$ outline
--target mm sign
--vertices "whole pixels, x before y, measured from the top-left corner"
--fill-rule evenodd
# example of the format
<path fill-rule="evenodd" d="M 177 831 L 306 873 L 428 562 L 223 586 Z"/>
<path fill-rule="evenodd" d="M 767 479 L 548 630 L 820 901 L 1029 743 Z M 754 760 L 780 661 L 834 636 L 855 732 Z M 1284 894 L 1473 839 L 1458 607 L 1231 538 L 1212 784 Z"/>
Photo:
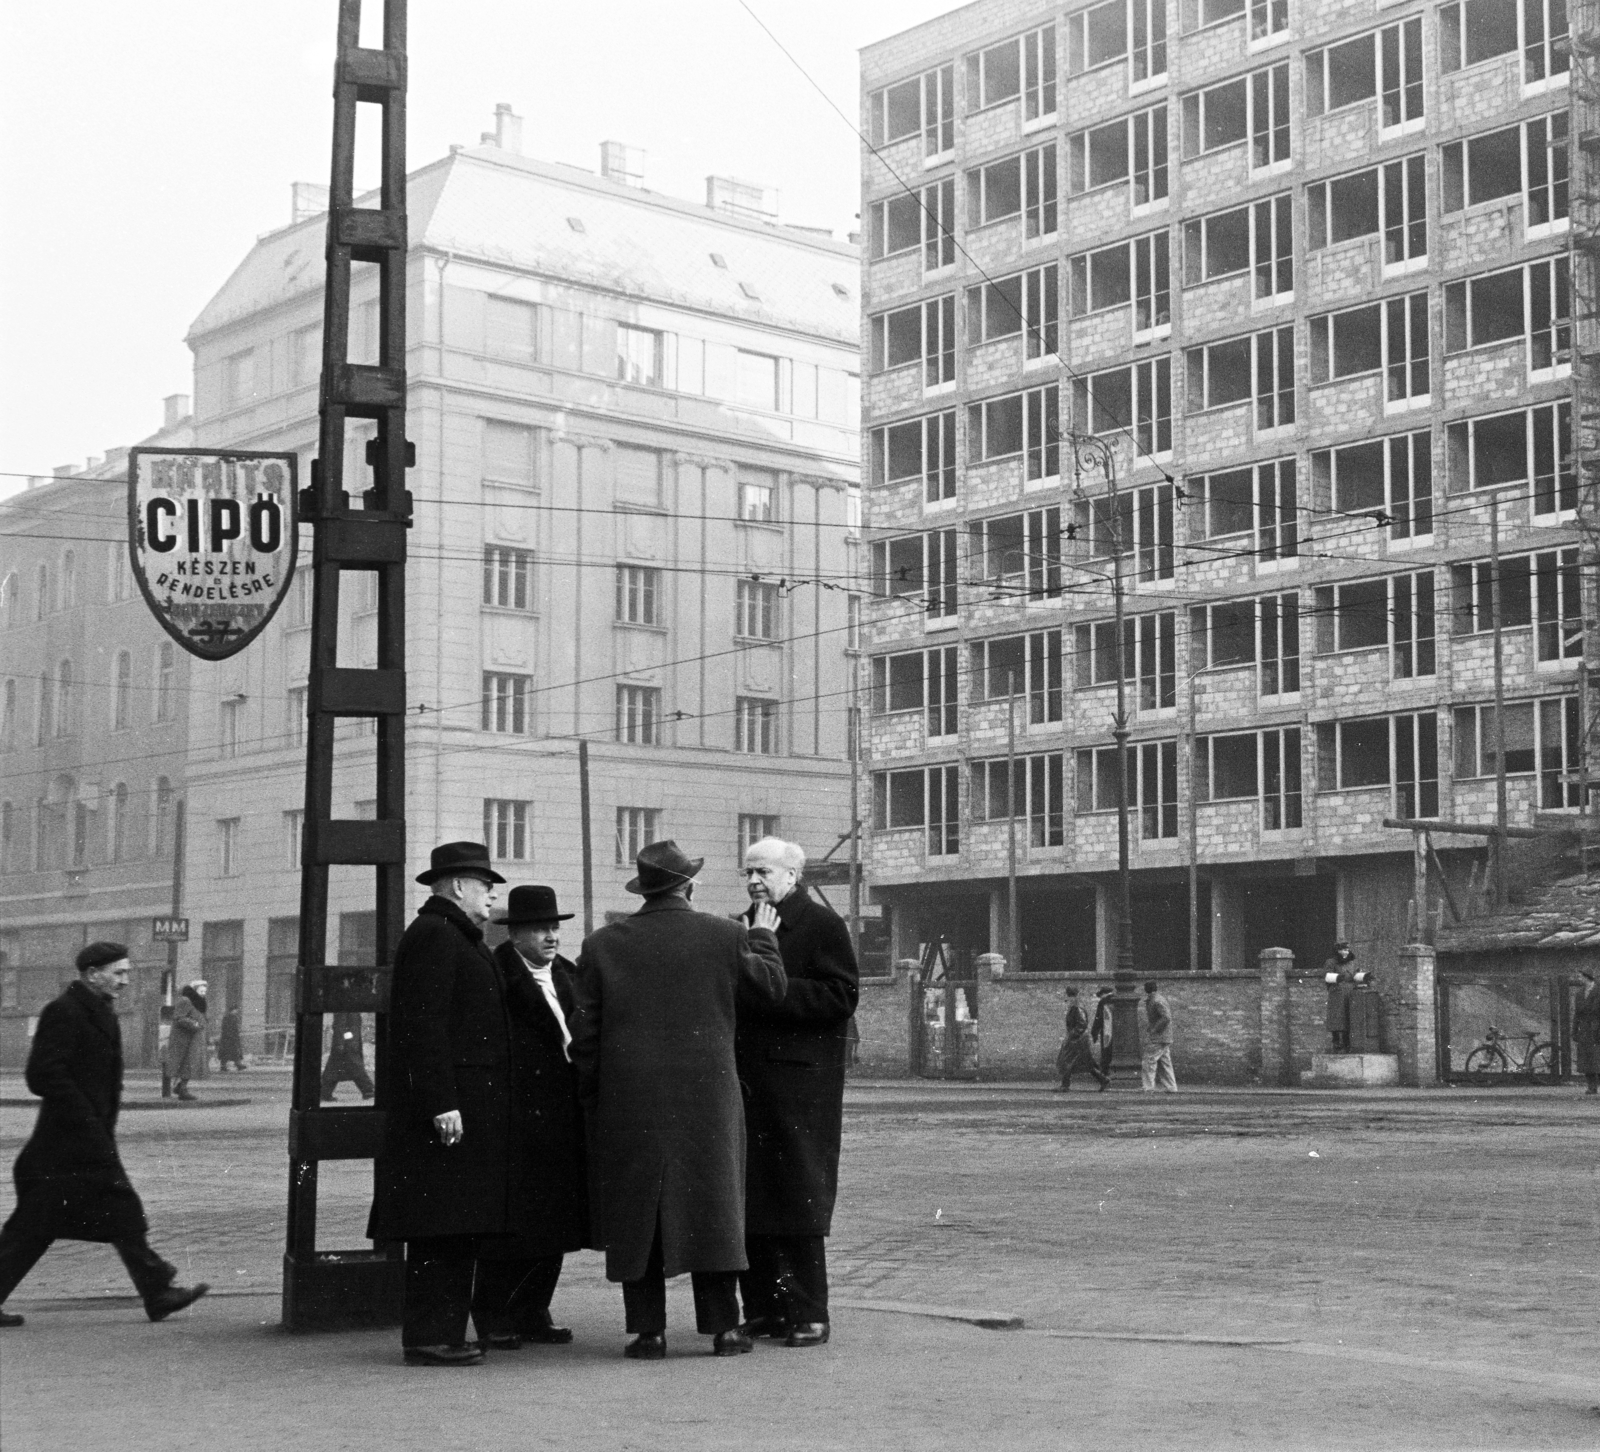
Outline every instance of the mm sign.
<path fill-rule="evenodd" d="M 194 655 L 207 660 L 222 660 L 242 650 L 265 627 L 286 592 L 296 562 L 297 534 L 296 456 L 239 450 L 135 449 L 129 454 L 129 543 L 133 572 L 153 613 L 169 634 Z"/>
<path fill-rule="evenodd" d="M 154 942 L 180 943 L 187 942 L 189 938 L 189 918 L 180 916 L 158 916 L 152 918 L 152 938 Z"/>

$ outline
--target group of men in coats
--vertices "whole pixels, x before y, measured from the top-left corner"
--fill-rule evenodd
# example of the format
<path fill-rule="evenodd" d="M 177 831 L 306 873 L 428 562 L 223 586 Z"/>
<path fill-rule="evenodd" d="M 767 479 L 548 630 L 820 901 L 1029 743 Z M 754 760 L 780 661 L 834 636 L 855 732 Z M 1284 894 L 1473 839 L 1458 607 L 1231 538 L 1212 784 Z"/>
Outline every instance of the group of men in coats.
<path fill-rule="evenodd" d="M 487 1351 L 572 1339 L 549 1311 L 565 1253 L 587 1247 L 605 1251 L 607 1277 L 622 1285 L 630 1359 L 665 1357 L 666 1278 L 690 1274 L 698 1328 L 719 1356 L 747 1353 L 760 1335 L 797 1347 L 823 1344 L 829 1335 L 824 1247 L 836 1193 L 847 1031 L 857 1000 L 857 965 L 842 921 L 802 886 L 804 854 L 796 845 L 769 838 L 749 849 L 745 875 L 752 906 L 736 921 L 697 911 L 691 902 L 703 859 L 689 858 L 671 840 L 644 847 L 628 890 L 645 899 L 637 912 L 589 935 L 575 964 L 560 955 L 562 914 L 550 887 L 513 887 L 501 917 L 511 936 L 492 953 L 483 941 L 500 878 L 480 843 L 441 845 L 419 880 L 433 891 L 397 946 L 390 1005 L 391 1087 L 369 1235 L 407 1243 L 402 1347 L 408 1364 L 475 1365 Z"/>

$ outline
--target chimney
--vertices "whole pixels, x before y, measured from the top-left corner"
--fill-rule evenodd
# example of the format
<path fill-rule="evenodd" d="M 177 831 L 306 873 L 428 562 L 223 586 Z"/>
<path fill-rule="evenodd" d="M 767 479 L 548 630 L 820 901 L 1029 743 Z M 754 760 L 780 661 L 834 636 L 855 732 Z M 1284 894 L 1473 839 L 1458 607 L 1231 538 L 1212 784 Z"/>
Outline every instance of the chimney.
<path fill-rule="evenodd" d="M 76 466 L 72 464 L 63 464 L 54 466 L 51 476 L 58 479 L 73 477 L 77 471 Z"/>
<path fill-rule="evenodd" d="M 85 472 L 92 471 L 100 467 L 103 462 L 102 456 L 88 456 L 86 461 Z"/>
<path fill-rule="evenodd" d="M 163 398 L 163 430 L 171 430 L 180 425 L 191 413 L 190 396 L 182 393 L 176 393 Z"/>
<path fill-rule="evenodd" d="M 601 173 L 603 177 L 630 187 L 642 188 L 644 179 L 643 173 L 644 149 L 630 147 L 621 142 L 608 140 L 601 144 Z"/>
<path fill-rule="evenodd" d="M 712 175 L 706 177 L 706 204 L 710 209 L 741 218 L 775 223 L 778 218 L 778 193 L 776 189 L 732 178 Z"/>
<path fill-rule="evenodd" d="M 515 113 L 509 103 L 498 103 L 495 108 L 495 128 L 493 133 L 483 133 L 483 143 L 493 145 L 504 151 L 519 155 L 522 151 L 522 130 L 523 118 Z"/>
<path fill-rule="evenodd" d="M 328 211 L 330 194 L 328 185 L 301 181 L 292 183 L 292 207 L 291 224 L 296 224 Z"/>

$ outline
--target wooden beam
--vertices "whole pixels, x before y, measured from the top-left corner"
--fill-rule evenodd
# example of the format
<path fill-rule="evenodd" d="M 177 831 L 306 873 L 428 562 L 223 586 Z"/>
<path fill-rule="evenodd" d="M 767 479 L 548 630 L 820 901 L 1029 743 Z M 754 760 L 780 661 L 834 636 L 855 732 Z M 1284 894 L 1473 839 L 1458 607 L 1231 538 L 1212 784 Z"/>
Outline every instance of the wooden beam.
<path fill-rule="evenodd" d="M 1407 819 L 1385 818 L 1382 825 L 1386 828 L 1428 832 L 1482 836 L 1492 838 L 1500 830 L 1494 823 L 1484 824 L 1452 823 L 1425 819 Z M 1504 830 L 1506 836 L 1517 838 L 1538 838 L 1551 835 L 1552 831 L 1532 828 L 1508 826 Z"/>

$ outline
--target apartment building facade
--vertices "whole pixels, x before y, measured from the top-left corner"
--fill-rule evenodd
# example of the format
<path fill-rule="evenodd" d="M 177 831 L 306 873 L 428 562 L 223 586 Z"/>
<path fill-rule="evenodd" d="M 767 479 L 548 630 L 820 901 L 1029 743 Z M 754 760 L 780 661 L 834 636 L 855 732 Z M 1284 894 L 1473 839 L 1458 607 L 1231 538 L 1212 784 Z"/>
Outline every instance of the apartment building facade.
<path fill-rule="evenodd" d="M 118 1006 L 127 1061 L 137 1065 L 154 1061 L 166 991 L 167 946 L 152 940 L 152 918 L 171 912 L 189 718 L 190 658 L 156 625 L 131 575 L 127 546 L 126 446 L 77 469 L 64 468 L 0 502 L 0 1067 L 21 1068 L 38 1013 L 72 976 L 75 954 L 91 940 L 110 939 L 128 944 L 134 972 Z M 168 397 L 164 426 L 143 444 L 181 448 L 191 441 L 187 396 Z"/>
<path fill-rule="evenodd" d="M 1021 970 L 1109 971 L 1114 960 L 1117 839 L 1115 562 L 1125 578 L 1124 683 L 1129 707 L 1134 943 L 1143 971 L 1248 968 L 1269 944 L 1315 967 L 1342 935 L 1370 960 L 1408 940 L 1413 838 L 1385 817 L 1492 822 L 1496 811 L 1492 552 L 1498 549 L 1510 821 L 1577 811 L 1586 725 L 1575 424 L 1569 35 L 1562 0 L 1105 0 L 1095 5 L 981 0 L 863 51 L 864 504 L 874 582 L 866 616 L 868 883 L 891 917 L 897 957 L 943 933 L 958 952 L 1007 951 L 1014 850 Z M 1438 837 L 1443 858 L 1464 875 L 1482 840 Z"/>
<path fill-rule="evenodd" d="M 407 365 L 415 511 L 408 580 L 407 832 L 414 874 L 441 840 L 485 840 L 506 879 L 553 884 L 581 936 L 584 880 L 579 741 L 587 741 L 593 920 L 635 905 L 623 889 L 639 846 L 668 835 L 707 863 L 697 904 L 728 912 L 742 904 L 741 844 L 777 830 L 823 854 L 849 826 L 848 661 L 858 497 L 857 249 L 823 234 L 649 192 L 621 165 L 600 175 L 519 155 L 515 117 L 502 107 L 496 133 L 411 175 Z M 212 981 L 237 980 L 247 1036 L 291 1021 L 297 938 L 311 576 L 303 570 L 267 632 L 233 661 L 191 667 L 203 681 L 189 725 L 191 937 L 184 963 Z M 307 468 L 316 440 L 324 217 L 316 214 L 261 239 L 191 328 L 199 443 L 297 452 Z M 370 872 L 333 869 L 327 962 L 371 961 Z M 334 816 L 369 814 L 375 738 L 353 721 L 337 733 Z M 341 664 L 375 660 L 375 600 L 358 587 L 341 598 Z M 352 359 L 376 349 L 377 281 L 357 267 L 352 306 Z M 347 488 L 360 489 L 370 424 L 347 439 Z"/>

